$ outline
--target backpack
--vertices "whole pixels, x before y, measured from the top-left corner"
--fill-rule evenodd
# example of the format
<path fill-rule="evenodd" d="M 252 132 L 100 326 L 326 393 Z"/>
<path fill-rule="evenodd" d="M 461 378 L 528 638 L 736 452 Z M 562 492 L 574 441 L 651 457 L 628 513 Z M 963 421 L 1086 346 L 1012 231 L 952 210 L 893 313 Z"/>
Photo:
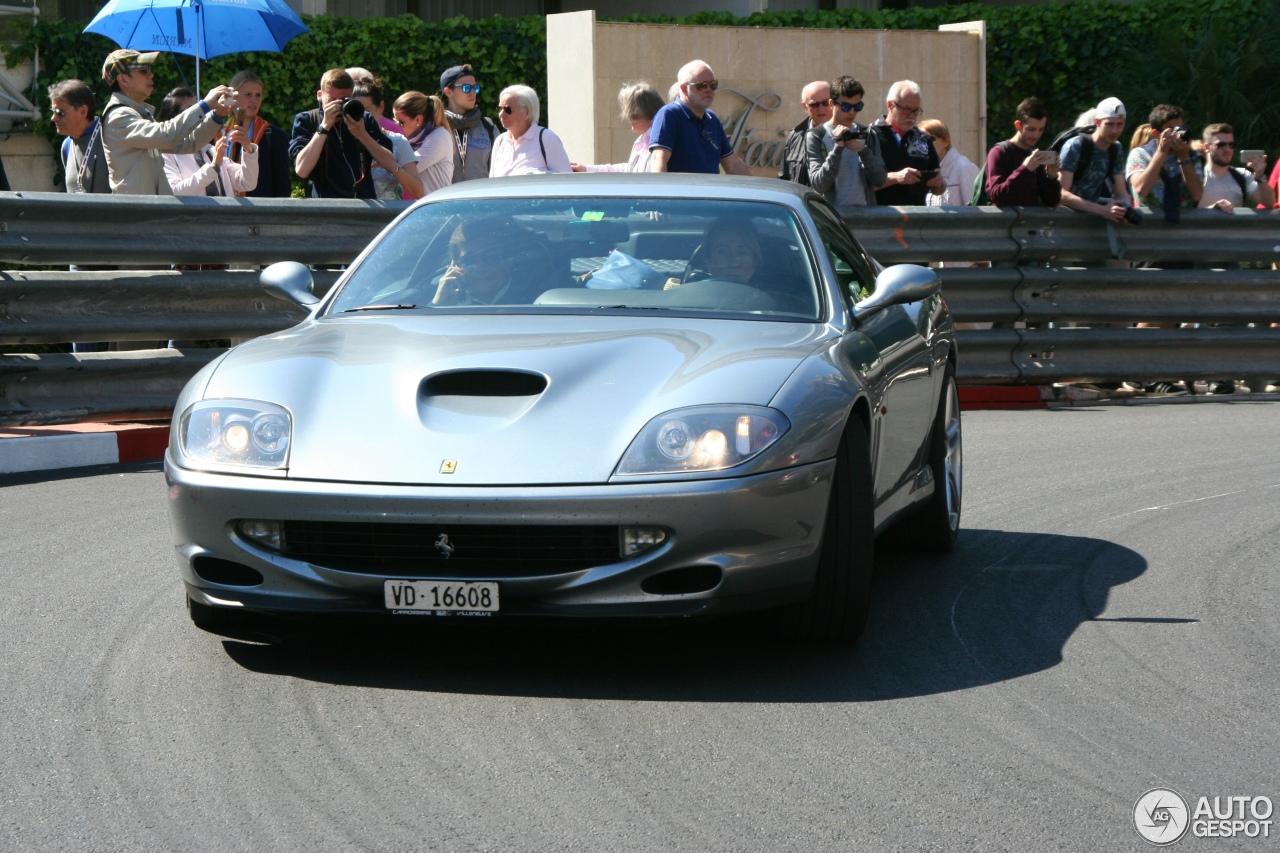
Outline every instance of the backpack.
<path fill-rule="evenodd" d="M 1091 137 L 1095 129 L 1092 125 L 1074 127 L 1062 132 L 1055 137 L 1050 145 L 1050 150 L 1061 153 L 1067 142 L 1078 137 L 1082 139 L 1080 159 L 1073 174 L 1079 175 L 1086 171 L 1096 150 L 1096 146 Z M 1117 153 L 1114 143 L 1108 150 L 1108 162 L 1107 177 L 1110 177 L 1116 166 Z"/>
<path fill-rule="evenodd" d="M 969 206 L 986 206 L 990 204 L 990 199 L 985 186 L 987 170 L 987 162 L 984 160 L 984 164 L 975 177 L 969 202 Z M 1010 143 L 1006 140 L 998 143 L 997 147 L 1003 152 Z"/>

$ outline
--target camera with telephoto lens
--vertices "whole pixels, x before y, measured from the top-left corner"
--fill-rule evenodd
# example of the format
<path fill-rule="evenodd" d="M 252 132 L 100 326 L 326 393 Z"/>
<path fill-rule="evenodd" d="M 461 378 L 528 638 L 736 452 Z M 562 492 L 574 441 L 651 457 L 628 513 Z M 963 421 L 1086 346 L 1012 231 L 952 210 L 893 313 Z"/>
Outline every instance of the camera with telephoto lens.
<path fill-rule="evenodd" d="M 342 111 L 344 115 L 354 120 L 361 120 L 366 112 L 363 103 L 353 97 L 345 97 L 342 102 Z"/>
<path fill-rule="evenodd" d="M 1126 206 L 1123 217 L 1125 221 L 1132 225 L 1138 225 L 1142 223 L 1143 219 L 1143 215 L 1136 207 Z"/>
<path fill-rule="evenodd" d="M 1184 127 L 1180 127 L 1175 130 L 1174 134 L 1182 143 L 1189 144 L 1191 141 L 1191 131 Z"/>

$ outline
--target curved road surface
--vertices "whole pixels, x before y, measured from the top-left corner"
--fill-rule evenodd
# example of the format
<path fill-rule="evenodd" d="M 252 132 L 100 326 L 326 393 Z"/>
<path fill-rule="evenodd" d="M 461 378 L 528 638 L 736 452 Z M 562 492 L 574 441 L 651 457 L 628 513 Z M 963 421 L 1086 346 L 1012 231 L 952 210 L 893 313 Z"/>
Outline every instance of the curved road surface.
<path fill-rule="evenodd" d="M 155 465 L 0 478 L 0 689 L 0 848 L 7 850 L 523 850 L 998 851 L 1150 849 L 1133 828 L 1134 802 L 1149 789 L 1168 786 L 1186 797 L 1280 796 L 1280 546 L 1280 406 L 1226 403 L 966 414 L 966 525 L 957 552 L 943 559 L 880 552 L 868 635 L 853 649 L 778 644 L 748 624 L 646 627 L 599 625 L 443 631 L 414 624 L 373 631 L 335 629 L 283 646 L 224 640 L 190 626 L 168 549 L 163 476 Z M 1178 850 L 1280 850 L 1280 830 L 1267 839 L 1185 837 Z"/>

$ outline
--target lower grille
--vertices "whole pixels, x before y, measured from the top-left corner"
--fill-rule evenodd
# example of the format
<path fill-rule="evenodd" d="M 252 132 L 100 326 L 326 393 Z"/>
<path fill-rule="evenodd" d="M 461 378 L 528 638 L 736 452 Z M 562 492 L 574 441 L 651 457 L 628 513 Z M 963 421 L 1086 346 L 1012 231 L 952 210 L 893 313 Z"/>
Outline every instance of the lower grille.
<path fill-rule="evenodd" d="M 614 526 L 572 526 L 420 524 L 284 521 L 284 556 L 335 570 L 364 574 L 474 578 L 515 578 L 566 573 L 621 561 L 618 529 Z"/>

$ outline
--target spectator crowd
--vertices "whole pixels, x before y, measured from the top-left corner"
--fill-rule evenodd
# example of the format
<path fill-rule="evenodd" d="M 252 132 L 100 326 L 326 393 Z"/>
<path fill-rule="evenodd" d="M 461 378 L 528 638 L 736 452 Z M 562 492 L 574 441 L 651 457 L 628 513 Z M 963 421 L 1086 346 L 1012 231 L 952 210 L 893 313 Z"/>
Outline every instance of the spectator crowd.
<path fill-rule="evenodd" d="M 296 174 L 309 198 L 415 199 L 455 182 L 488 177 L 562 172 L 605 171 L 751 174 L 712 107 L 720 84 L 709 64 L 697 59 L 683 66 L 665 97 L 648 82 L 627 83 L 618 94 L 621 118 L 637 136 L 627 163 L 598 164 L 573 163 L 555 132 L 539 124 L 542 106 L 533 88 L 517 83 L 498 92 L 496 121 L 484 114 L 475 69 L 464 63 L 441 73 L 438 93 L 404 92 L 387 108 L 382 80 L 365 68 L 329 69 L 319 79 L 314 108 L 297 114 L 288 132 L 262 118 L 263 80 L 247 70 L 200 96 L 181 86 L 165 94 L 157 111 L 147 104 L 155 86 L 152 67 L 160 54 L 121 49 L 108 55 L 101 74 L 112 95 L 99 115 L 92 87 L 72 78 L 49 88 L 67 192 L 288 197 Z M 910 79 L 892 83 L 875 118 L 859 123 L 868 92 L 848 75 L 809 83 L 801 91 L 802 120 L 786 135 L 778 177 L 814 188 L 842 212 L 869 205 L 981 205 L 1062 206 L 1116 223 L 1138 224 L 1142 208 L 1176 222 L 1183 209 L 1208 208 L 1230 213 L 1240 206 L 1275 207 L 1280 166 L 1268 176 L 1264 151 L 1236 151 L 1232 125 L 1215 121 L 1197 135 L 1185 126 L 1185 111 L 1174 105 L 1156 105 L 1134 135 L 1127 154 L 1120 140 L 1128 120 L 1126 106 L 1114 96 L 1104 99 L 1046 146 L 1047 108 L 1033 96 L 1018 104 L 1011 137 L 994 146 L 976 163 L 955 147 L 945 122 L 925 116 L 924 91 Z"/>

